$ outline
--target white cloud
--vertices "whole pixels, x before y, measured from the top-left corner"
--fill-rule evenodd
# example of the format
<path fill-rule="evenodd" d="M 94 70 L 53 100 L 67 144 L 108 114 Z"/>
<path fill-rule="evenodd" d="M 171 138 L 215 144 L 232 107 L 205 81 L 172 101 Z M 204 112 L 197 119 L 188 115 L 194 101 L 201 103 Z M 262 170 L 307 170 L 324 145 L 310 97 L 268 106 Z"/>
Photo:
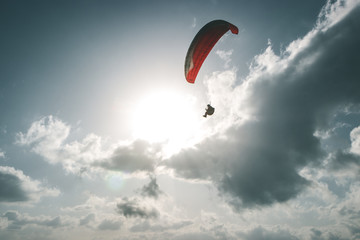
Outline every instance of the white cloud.
<path fill-rule="evenodd" d="M 94 221 L 95 217 L 95 214 L 93 213 L 91 213 L 86 216 L 80 219 L 79 224 L 81 226 L 86 226 L 93 221 Z"/>
<path fill-rule="evenodd" d="M 110 202 L 107 198 L 94 195 L 95 194 L 86 193 L 87 198 L 85 202 L 75 206 L 67 207 L 61 209 L 63 212 L 71 214 L 73 213 L 80 214 L 84 214 L 88 215 L 89 213 L 93 213 L 97 212 L 97 209 L 105 209 L 103 208 L 109 209 L 113 208 L 113 203 Z"/>
<path fill-rule="evenodd" d="M 324 31 L 328 30 L 328 29 L 336 24 L 344 18 L 354 9 L 360 4 L 358 0 L 336 0 L 338 1 L 327 0 L 327 2 L 323 8 L 322 9 L 318 17 L 317 25 L 317 29 L 318 28 Z"/>
<path fill-rule="evenodd" d="M 137 223 L 130 228 L 130 231 L 133 232 L 161 232 L 165 231 L 178 230 L 188 226 L 192 224 L 194 222 L 188 221 L 179 221 L 170 223 L 162 224 L 151 224 L 149 220 L 147 220 Z"/>
<path fill-rule="evenodd" d="M 75 173 L 80 173 L 83 175 L 88 175 L 88 173 L 96 172 L 98 170 L 92 165 L 99 159 L 106 158 L 111 152 L 111 147 L 107 147 L 106 144 L 101 137 L 94 134 L 88 134 L 85 138 L 80 141 L 74 141 L 61 146 L 60 151 L 57 157 L 62 162 L 63 166 L 68 172 Z"/>
<path fill-rule="evenodd" d="M 141 171 L 153 171 L 156 163 L 158 160 L 157 154 L 159 150 L 158 146 L 144 141 L 138 140 L 126 143 L 114 143 L 110 144 L 105 141 L 101 137 L 94 134 L 88 134 L 86 137 L 79 141 L 66 142 L 69 136 L 71 127 L 59 119 L 50 115 L 32 123 L 30 127 L 26 133 L 18 132 L 16 143 L 23 146 L 29 146 L 33 152 L 43 157 L 44 160 L 52 164 L 61 164 L 66 171 L 70 173 L 86 175 L 105 169 L 123 171 L 130 173 Z"/>
<path fill-rule="evenodd" d="M 69 136 L 71 127 L 59 119 L 50 115 L 42 118 L 39 120 L 32 123 L 26 133 L 21 132 L 17 134 L 17 144 L 22 145 L 30 146 L 31 150 L 44 158 L 44 160 L 52 164 L 60 163 L 67 172 L 76 173 L 81 173 L 85 170 L 89 170 L 89 168 L 94 161 L 105 156 L 107 153 L 103 148 L 103 143 L 101 137 L 91 134 L 87 135 L 81 142 L 75 141 L 69 143 L 65 143 Z"/>
<path fill-rule="evenodd" d="M 193 19 L 193 21 L 191 27 L 194 28 L 195 28 L 197 24 L 197 20 L 195 16 Z"/>
<path fill-rule="evenodd" d="M 264 239 L 271 240 L 296 240 L 300 239 L 298 238 L 287 231 L 282 230 L 278 230 L 270 231 L 265 229 L 261 227 L 257 227 L 246 233 L 240 233 L 240 231 L 237 235 L 242 238 L 240 239 L 249 240 L 266 240 Z"/>
<path fill-rule="evenodd" d="M 101 137 L 91 134 L 87 135 L 81 142 L 75 141 L 68 143 L 65 142 L 69 136 L 71 127 L 59 119 L 50 115 L 32 123 L 30 127 L 26 133 L 18 133 L 16 143 L 20 145 L 25 145 L 30 146 L 32 151 L 41 156 L 48 162 L 52 164 L 60 163 L 67 172 L 76 173 L 81 173 L 85 170 L 89 170 L 92 162 L 93 162 L 97 159 L 104 157 L 107 152 L 102 149 L 103 145 Z"/>
<path fill-rule="evenodd" d="M 73 206 L 62 208 L 62 213 L 59 217 L 79 226 L 87 234 L 94 234 L 97 230 L 108 231 L 116 231 L 116 233 L 121 234 L 124 238 L 133 234 L 139 234 L 146 233 L 152 239 L 162 239 L 170 232 L 176 232 L 181 231 L 193 224 L 192 220 L 182 217 L 183 213 L 178 210 L 174 210 L 176 203 L 170 198 L 164 197 L 163 195 L 156 200 L 153 198 L 142 198 L 141 195 L 133 197 L 122 197 L 114 199 L 110 197 L 99 196 L 89 193 L 85 193 L 87 200 L 80 204 Z"/>
<path fill-rule="evenodd" d="M 66 124 L 58 119 L 50 115 L 50 116 L 42 118 L 38 121 L 33 122 L 28 130 L 25 134 L 21 132 L 17 134 L 17 139 L 16 143 L 20 145 L 28 145 L 32 146 L 32 150 L 36 153 L 43 156 L 51 163 L 56 163 L 60 161 L 57 156 L 60 148 L 65 140 L 68 136 L 70 131 L 70 127 Z"/>
<path fill-rule="evenodd" d="M 104 220 L 99 224 L 98 229 L 101 230 L 109 230 L 113 231 L 121 229 L 120 228 L 122 223 L 120 223 L 122 222 L 118 220 L 114 220 L 106 219 Z"/>
<path fill-rule="evenodd" d="M 353 129 L 350 134 L 351 143 L 351 147 L 350 151 L 353 153 L 360 155 L 360 126 L 358 127 Z"/>
<path fill-rule="evenodd" d="M 228 68 L 231 61 L 231 57 L 233 53 L 233 49 L 227 51 L 221 50 L 217 50 L 216 53 L 220 58 L 221 59 L 225 61 L 224 68 Z"/>
<path fill-rule="evenodd" d="M 211 234 L 200 232 L 187 232 L 189 233 L 184 233 L 176 236 L 171 239 L 173 240 L 215 240 L 215 238 L 210 235 Z"/>
<path fill-rule="evenodd" d="M 26 226 L 27 225 L 34 225 L 53 228 L 56 228 L 64 226 L 59 216 L 54 217 L 42 216 L 32 217 L 25 214 L 21 214 L 15 211 L 9 211 L 1 215 L 0 216 L 0 217 L 7 220 L 7 227 L 5 227 L 9 230 L 19 230 Z"/>

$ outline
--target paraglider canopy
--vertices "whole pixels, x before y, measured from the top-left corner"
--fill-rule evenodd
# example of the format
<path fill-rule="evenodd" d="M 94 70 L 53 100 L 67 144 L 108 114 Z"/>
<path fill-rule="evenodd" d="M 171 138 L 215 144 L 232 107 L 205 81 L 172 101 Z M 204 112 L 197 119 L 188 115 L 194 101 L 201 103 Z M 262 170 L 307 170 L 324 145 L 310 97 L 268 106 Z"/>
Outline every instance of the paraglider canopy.
<path fill-rule="evenodd" d="M 185 76 L 186 80 L 190 83 L 194 83 L 197 75 L 204 61 L 211 50 L 220 38 L 229 30 L 234 34 L 238 34 L 238 28 L 234 25 L 230 23 L 223 20 L 215 20 L 208 23 L 203 27 L 200 30 L 196 35 L 191 43 L 186 56 L 185 61 Z"/>

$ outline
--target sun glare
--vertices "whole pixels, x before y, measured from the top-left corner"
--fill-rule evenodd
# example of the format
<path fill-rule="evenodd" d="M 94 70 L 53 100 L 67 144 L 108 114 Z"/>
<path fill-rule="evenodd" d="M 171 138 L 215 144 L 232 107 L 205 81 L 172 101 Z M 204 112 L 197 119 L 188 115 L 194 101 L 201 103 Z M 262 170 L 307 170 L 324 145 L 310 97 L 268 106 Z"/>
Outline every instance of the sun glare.
<path fill-rule="evenodd" d="M 133 118 L 133 133 L 134 137 L 146 140 L 150 142 L 167 142 L 170 148 L 180 148 L 192 137 L 198 126 L 198 116 L 202 113 L 196 113 L 193 107 L 195 102 L 193 97 L 182 95 L 172 92 L 164 91 L 159 92 L 155 92 L 144 97 L 138 104 L 135 110 Z"/>

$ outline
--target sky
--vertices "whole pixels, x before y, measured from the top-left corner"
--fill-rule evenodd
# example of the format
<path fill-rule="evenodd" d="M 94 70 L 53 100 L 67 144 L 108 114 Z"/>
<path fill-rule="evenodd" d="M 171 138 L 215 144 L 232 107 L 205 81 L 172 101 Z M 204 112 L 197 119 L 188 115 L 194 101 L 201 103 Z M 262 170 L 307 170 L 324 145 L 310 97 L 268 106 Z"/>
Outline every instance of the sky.
<path fill-rule="evenodd" d="M 0 5 L 0 239 L 38 240 L 63 239 L 119 240 L 158 239 L 183 240 L 325 240 L 360 239 L 360 44 L 360 0 L 312 0 L 294 1 L 280 0 L 118 1 L 114 0 L 44 1 L 4 0 Z M 194 84 L 189 84 L 184 78 L 184 63 L 187 50 L 196 33 L 207 23 L 216 19 L 226 20 L 239 28 L 239 35 L 226 33 L 215 46 L 205 61 Z M 203 119 L 204 109 L 209 102 L 216 108 L 213 115 Z"/>

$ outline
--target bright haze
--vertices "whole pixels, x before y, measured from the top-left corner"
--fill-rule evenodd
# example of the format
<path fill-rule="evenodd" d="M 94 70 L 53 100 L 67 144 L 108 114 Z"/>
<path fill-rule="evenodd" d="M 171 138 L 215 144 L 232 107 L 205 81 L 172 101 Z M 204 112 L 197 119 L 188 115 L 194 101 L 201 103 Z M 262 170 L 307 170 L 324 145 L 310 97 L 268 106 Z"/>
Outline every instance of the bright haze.
<path fill-rule="evenodd" d="M 119 1 L 112 0 L 48 1 L 4 0 L 0 5 L 0 239 L 9 240 L 118 240 L 159 239 L 182 240 L 286 240 L 290 239 L 321 240 L 360 239 L 360 0 L 317 0 L 289 1 L 285 0 Z M 187 82 L 184 75 L 184 61 L 190 42 L 203 25 L 217 19 L 228 21 L 239 28 L 239 35 L 226 33 L 209 53 L 193 85 Z M 215 114 L 206 118 L 202 117 L 208 103 L 215 107 Z"/>

